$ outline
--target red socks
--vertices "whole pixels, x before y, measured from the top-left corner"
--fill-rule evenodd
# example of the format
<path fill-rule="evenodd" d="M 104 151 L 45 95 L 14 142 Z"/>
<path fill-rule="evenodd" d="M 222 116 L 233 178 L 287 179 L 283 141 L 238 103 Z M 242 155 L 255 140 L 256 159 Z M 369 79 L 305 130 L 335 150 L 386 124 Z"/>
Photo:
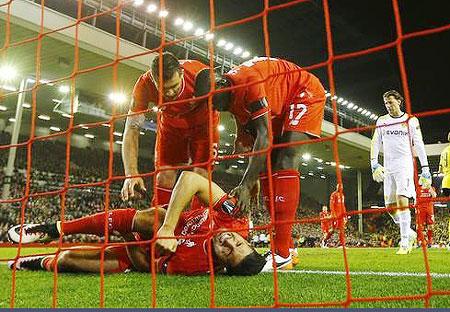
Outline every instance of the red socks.
<path fill-rule="evenodd" d="M 284 223 L 275 225 L 275 235 L 274 239 L 276 253 L 285 258 L 289 256 L 289 247 L 292 240 L 292 231 L 293 223 L 296 219 L 296 211 L 299 204 L 300 196 L 300 176 L 298 171 L 290 169 L 273 172 L 272 176 L 273 186 L 275 221 Z M 261 182 L 264 199 L 268 208 L 270 207 L 269 192 L 269 185 L 267 176 L 261 177 Z"/>
<path fill-rule="evenodd" d="M 172 189 L 170 189 L 159 187 L 157 185 L 155 192 L 157 193 L 153 196 L 152 201 L 152 206 L 163 205 L 168 204 L 170 200 L 172 193 Z M 156 199 L 157 196 L 157 201 Z"/>
<path fill-rule="evenodd" d="M 99 236 L 104 236 L 105 232 L 105 221 L 108 222 L 108 228 L 109 232 L 116 231 L 122 233 L 127 233 L 132 232 L 132 225 L 136 210 L 131 208 L 127 209 L 122 209 L 110 210 L 106 220 L 104 212 L 69 221 L 63 222 L 62 229 L 65 235 L 74 234 L 93 234 Z"/>
<path fill-rule="evenodd" d="M 433 230 L 429 229 L 427 231 L 428 240 L 428 244 L 431 245 L 433 242 Z"/>

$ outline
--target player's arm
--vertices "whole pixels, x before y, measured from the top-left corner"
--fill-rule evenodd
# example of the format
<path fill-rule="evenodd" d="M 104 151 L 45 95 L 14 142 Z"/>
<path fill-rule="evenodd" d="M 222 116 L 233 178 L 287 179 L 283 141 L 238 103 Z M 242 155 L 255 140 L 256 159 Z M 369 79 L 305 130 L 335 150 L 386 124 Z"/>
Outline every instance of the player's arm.
<path fill-rule="evenodd" d="M 250 208 L 251 190 L 254 186 L 259 178 L 259 174 L 265 169 L 266 157 L 266 153 L 255 155 L 249 158 L 249 162 L 242 179 L 238 186 L 230 193 L 237 197 L 238 201 L 238 205 L 243 213 L 247 212 Z M 268 135 L 268 125 L 267 102 L 265 98 L 263 98 L 249 105 L 248 107 L 253 117 L 246 126 L 251 128 L 256 135 L 252 150 L 253 151 L 260 151 L 268 148 L 269 144 Z"/>
<path fill-rule="evenodd" d="M 346 211 L 347 211 L 345 203 L 345 197 L 343 193 L 342 195 L 342 207 L 346 213 Z"/>
<path fill-rule="evenodd" d="M 410 129 L 416 153 L 419 159 L 421 166 L 421 176 L 419 180 L 419 184 L 427 188 L 431 186 L 431 175 L 425 148 L 419 122 L 416 117 L 412 117 L 409 121 Z"/>
<path fill-rule="evenodd" d="M 122 152 L 122 157 L 125 173 L 127 177 L 139 174 L 138 167 L 138 157 L 139 143 L 140 129 L 145 121 L 145 117 L 144 113 L 127 116 L 123 137 Z M 145 190 L 145 186 L 142 178 L 138 177 L 126 178 L 122 188 L 121 195 L 123 200 L 128 200 L 129 197 L 134 197 L 134 187 L 137 186 Z"/>
<path fill-rule="evenodd" d="M 384 170 L 383 166 L 380 165 L 378 160 L 379 156 L 380 149 L 382 145 L 382 134 L 381 129 L 380 129 L 378 120 L 377 119 L 376 127 L 371 141 L 370 160 L 371 167 L 374 181 L 378 182 L 382 182 L 384 179 Z"/>
<path fill-rule="evenodd" d="M 158 237 L 173 237 L 178 222 L 181 214 L 185 207 L 189 205 L 194 195 L 196 195 L 204 202 L 209 203 L 210 185 L 208 180 L 196 173 L 189 171 L 184 171 L 181 174 L 173 190 L 163 223 L 158 232 Z M 157 239 L 156 246 L 162 255 L 163 254 L 171 252 L 175 252 L 177 245 L 176 239 L 170 239 Z M 217 185 L 213 182 L 211 182 L 211 199 L 213 203 L 217 201 L 225 195 L 225 192 Z"/>
<path fill-rule="evenodd" d="M 439 173 L 444 173 L 444 168 L 447 167 L 448 161 L 446 158 L 448 154 L 446 150 L 447 149 L 444 149 L 441 154 L 440 156 L 439 169 Z"/>

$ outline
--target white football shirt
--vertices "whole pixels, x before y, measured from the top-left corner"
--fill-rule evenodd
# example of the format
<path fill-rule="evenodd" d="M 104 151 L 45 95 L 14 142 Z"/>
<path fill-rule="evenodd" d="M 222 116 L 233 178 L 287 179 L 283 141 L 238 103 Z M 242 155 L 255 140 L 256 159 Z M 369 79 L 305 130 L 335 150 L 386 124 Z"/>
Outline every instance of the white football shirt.
<path fill-rule="evenodd" d="M 379 117 L 376 123 L 376 128 L 372 139 L 371 154 L 371 162 L 378 162 L 378 155 L 381 147 L 383 152 L 385 173 L 396 173 L 406 170 L 409 172 L 413 171 L 413 150 L 417 150 L 417 153 L 421 161 L 422 166 L 428 165 L 425 152 L 422 136 L 418 119 L 405 113 L 398 117 L 393 117 L 388 114 Z"/>

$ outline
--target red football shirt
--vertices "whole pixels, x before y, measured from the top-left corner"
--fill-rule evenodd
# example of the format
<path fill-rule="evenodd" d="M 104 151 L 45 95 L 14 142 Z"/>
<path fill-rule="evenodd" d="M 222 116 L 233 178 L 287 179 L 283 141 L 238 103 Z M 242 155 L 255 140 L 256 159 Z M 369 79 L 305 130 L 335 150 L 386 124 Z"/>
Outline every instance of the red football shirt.
<path fill-rule="evenodd" d="M 273 119 L 285 113 L 291 101 L 303 91 L 308 85 L 313 75 L 304 70 L 296 64 L 287 61 L 274 58 L 260 57 L 243 63 L 229 71 L 225 76 L 231 81 L 233 86 L 243 86 L 234 89 L 232 93 L 233 99 L 229 109 L 241 124 L 245 124 L 252 119 L 256 119 L 270 109 Z M 270 107 L 255 112 L 251 112 L 249 105 L 265 97 Z"/>
<path fill-rule="evenodd" d="M 162 105 L 160 108 L 162 113 L 161 115 L 160 126 L 169 126 L 177 128 L 190 128 L 195 126 L 208 124 L 208 106 L 207 101 L 189 101 L 181 103 Z M 135 112 L 143 111 L 148 109 L 150 102 L 153 105 L 158 105 L 158 90 L 152 78 L 151 71 L 148 71 L 139 77 L 134 87 L 133 94 L 134 104 L 131 110 Z M 182 100 L 193 99 L 194 95 L 196 76 L 200 71 L 209 68 L 199 61 L 191 60 L 180 60 L 181 67 L 184 71 L 182 86 L 175 101 Z M 214 112 L 214 118 L 218 119 L 218 112 Z"/>
<path fill-rule="evenodd" d="M 175 253 L 160 260 L 160 265 L 167 264 L 165 270 L 167 274 L 178 274 L 189 275 L 204 274 L 209 272 L 208 253 L 208 249 L 207 245 L 210 229 L 210 225 L 212 225 L 212 230 L 223 229 L 228 229 L 231 231 L 238 228 L 248 228 L 248 220 L 244 218 L 240 219 L 234 218 L 223 212 L 220 208 L 224 200 L 228 198 L 227 194 L 223 198 L 216 203 L 212 211 L 202 207 L 202 208 L 189 211 L 183 213 L 179 221 L 175 231 L 175 235 L 187 236 L 185 239 L 178 239 L 178 246 Z M 239 232 L 245 239 L 248 235 L 248 230 L 240 231 Z M 201 237 L 188 237 L 193 235 Z"/>
<path fill-rule="evenodd" d="M 345 199 L 343 194 L 341 195 L 338 191 L 334 191 L 330 196 L 330 203 L 329 203 L 331 211 L 333 217 L 337 217 L 346 212 L 345 205 Z"/>
<path fill-rule="evenodd" d="M 431 188 L 425 189 L 421 187 L 418 188 L 417 201 L 417 207 L 418 213 L 425 213 L 431 215 L 435 214 L 434 213 L 434 204 L 430 199 L 435 196 L 434 195 L 435 191 Z"/>

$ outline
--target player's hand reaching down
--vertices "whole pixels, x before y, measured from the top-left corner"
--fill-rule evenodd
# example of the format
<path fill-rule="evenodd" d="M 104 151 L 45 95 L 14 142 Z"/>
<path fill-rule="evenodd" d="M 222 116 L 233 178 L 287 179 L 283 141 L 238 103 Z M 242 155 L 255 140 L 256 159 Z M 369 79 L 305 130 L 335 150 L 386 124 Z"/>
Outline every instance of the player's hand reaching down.
<path fill-rule="evenodd" d="M 174 253 L 176 251 L 178 243 L 177 244 L 177 239 L 173 238 L 158 238 L 161 237 L 171 237 L 175 236 L 173 230 L 170 230 L 163 227 L 161 227 L 158 232 L 157 235 L 158 239 L 156 241 L 156 248 L 160 254 L 161 255 L 166 255 L 170 253 Z"/>
<path fill-rule="evenodd" d="M 239 211 L 238 215 L 241 216 L 247 216 L 251 208 L 251 199 L 252 201 L 251 189 L 245 185 L 239 185 L 230 192 L 230 196 L 234 196 L 237 200 L 237 207 L 239 207 Z"/>
<path fill-rule="evenodd" d="M 143 179 L 139 177 L 134 177 L 136 178 L 126 178 L 123 185 L 121 192 L 121 197 L 123 201 L 126 201 L 130 199 L 135 197 L 136 195 L 139 196 L 139 193 L 134 190 L 139 189 L 146 191 L 146 190 Z"/>

